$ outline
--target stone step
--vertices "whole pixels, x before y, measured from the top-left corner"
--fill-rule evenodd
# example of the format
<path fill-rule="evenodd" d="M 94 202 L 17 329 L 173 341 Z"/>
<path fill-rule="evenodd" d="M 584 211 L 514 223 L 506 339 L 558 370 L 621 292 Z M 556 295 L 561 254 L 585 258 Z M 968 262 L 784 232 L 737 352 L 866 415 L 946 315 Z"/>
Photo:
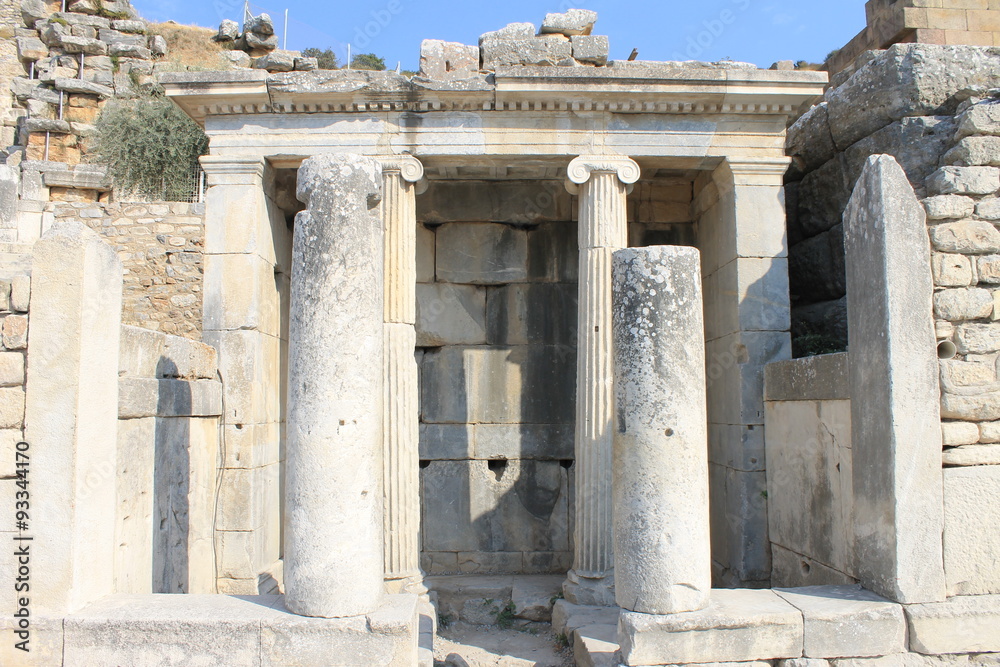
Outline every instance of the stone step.
<path fill-rule="evenodd" d="M 618 658 L 617 625 L 590 625 L 578 629 L 574 632 L 573 649 L 577 667 L 618 667 L 619 663 Z"/>
<path fill-rule="evenodd" d="M 562 575 L 506 575 L 484 576 L 459 575 L 451 576 L 429 577 L 425 583 L 438 595 L 438 613 L 442 622 L 462 622 L 474 625 L 521 625 L 532 622 L 551 622 L 553 605 L 561 598 Z"/>

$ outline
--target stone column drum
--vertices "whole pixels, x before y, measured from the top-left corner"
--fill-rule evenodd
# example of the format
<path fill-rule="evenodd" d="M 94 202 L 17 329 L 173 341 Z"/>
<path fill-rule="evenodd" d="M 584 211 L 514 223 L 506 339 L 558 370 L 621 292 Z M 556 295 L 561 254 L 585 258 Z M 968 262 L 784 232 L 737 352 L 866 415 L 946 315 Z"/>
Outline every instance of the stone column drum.
<path fill-rule="evenodd" d="M 417 159 L 409 156 L 378 157 L 383 169 L 383 186 L 382 217 L 385 234 L 384 255 L 384 339 L 385 367 L 383 453 L 383 496 L 385 508 L 384 545 L 385 580 L 389 592 L 426 593 L 419 564 L 420 551 L 419 424 L 418 370 L 414 356 L 415 349 L 416 225 L 415 195 L 426 190 L 423 166 Z"/>
<path fill-rule="evenodd" d="M 662 246 L 618 251 L 613 256 L 613 326 L 616 415 L 613 452 L 615 595 L 619 606 L 630 611 L 653 614 L 669 614 L 700 610 L 708 606 L 711 583 L 711 565 L 704 322 L 699 250 L 693 248 Z"/>
<path fill-rule="evenodd" d="M 575 459 L 576 473 L 575 548 L 573 568 L 563 588 L 568 601 L 578 604 L 614 606 L 611 483 L 613 388 L 611 321 L 611 256 L 614 251 L 627 246 L 627 195 L 642 172 L 633 160 L 620 156 L 583 156 L 573 160 L 568 167 L 568 189 L 579 196 L 579 240 L 580 254 Z"/>
<path fill-rule="evenodd" d="M 376 610 L 383 595 L 382 439 L 383 417 L 383 229 L 377 206 L 381 197 L 382 167 L 372 159 L 353 155 L 328 155 L 306 159 L 298 173 L 298 196 L 308 207 L 297 217 L 294 236 L 291 288 L 286 468 L 285 603 L 289 610 L 302 615 L 333 618 L 360 615 Z"/>

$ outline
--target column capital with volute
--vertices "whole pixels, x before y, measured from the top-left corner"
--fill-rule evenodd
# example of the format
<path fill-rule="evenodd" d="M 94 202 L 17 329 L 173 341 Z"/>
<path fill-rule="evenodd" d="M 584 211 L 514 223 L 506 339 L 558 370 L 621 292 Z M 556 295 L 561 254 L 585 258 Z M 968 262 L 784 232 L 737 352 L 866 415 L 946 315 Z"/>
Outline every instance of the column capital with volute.
<path fill-rule="evenodd" d="M 567 169 L 567 179 L 566 186 L 568 191 L 575 195 L 579 193 L 579 187 L 589 181 L 593 173 L 611 173 L 616 174 L 619 180 L 630 188 L 639 179 L 641 172 L 639 165 L 629 157 L 616 155 L 582 155 L 571 161 Z"/>

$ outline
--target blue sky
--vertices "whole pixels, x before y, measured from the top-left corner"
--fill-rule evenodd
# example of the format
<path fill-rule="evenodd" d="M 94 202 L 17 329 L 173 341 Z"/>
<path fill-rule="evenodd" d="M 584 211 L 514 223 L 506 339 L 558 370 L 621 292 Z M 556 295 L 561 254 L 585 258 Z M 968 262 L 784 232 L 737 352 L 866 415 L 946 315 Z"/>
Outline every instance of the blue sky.
<path fill-rule="evenodd" d="M 335 0 L 252 0 L 253 13 L 270 12 L 281 34 L 284 11 L 289 9 L 288 48 L 331 47 L 343 54 L 350 42 L 354 52 L 373 52 L 383 57 L 391 68 L 401 61 L 403 69 L 418 69 L 420 42 L 426 38 L 477 44 L 479 35 L 513 22 L 530 22 L 539 25 L 547 12 L 562 11 L 570 7 L 593 9 L 600 15 L 594 34 L 610 35 L 612 58 L 624 59 L 637 47 L 643 60 L 695 59 L 712 61 L 727 58 L 768 66 L 778 60 L 802 60 L 822 62 L 829 52 L 844 45 L 865 26 L 864 0 L 697 0 L 692 2 L 671 0 L 507 0 L 448 3 L 437 0 L 385 0 L 342 2 Z M 215 28 L 224 17 L 241 21 L 244 0 L 133 0 L 134 5 L 149 21 L 169 20 Z"/>

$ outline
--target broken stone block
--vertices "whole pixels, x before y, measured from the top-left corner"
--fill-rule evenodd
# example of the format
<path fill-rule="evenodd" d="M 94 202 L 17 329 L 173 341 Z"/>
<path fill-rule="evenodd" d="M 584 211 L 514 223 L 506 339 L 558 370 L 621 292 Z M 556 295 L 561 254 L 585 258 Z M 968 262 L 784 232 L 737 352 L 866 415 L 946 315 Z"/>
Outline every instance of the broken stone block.
<path fill-rule="evenodd" d="M 39 60 L 48 56 L 48 48 L 40 39 L 33 37 L 17 37 L 16 40 L 19 60 L 26 62 Z"/>
<path fill-rule="evenodd" d="M 590 35 L 598 17 L 597 13 L 591 10 L 571 9 L 564 13 L 551 13 L 546 15 L 541 28 L 541 34 L 558 34 L 567 36 Z"/>
<path fill-rule="evenodd" d="M 49 12 L 45 4 L 42 0 L 22 0 L 20 7 L 21 16 L 25 25 L 30 28 L 35 26 L 36 21 L 41 21 L 47 19 Z"/>
<path fill-rule="evenodd" d="M 250 55 L 243 51 L 235 50 L 227 50 L 229 51 L 224 51 L 222 55 L 224 59 L 231 63 L 233 67 L 242 68 L 251 68 L 253 64 L 253 59 Z"/>
<path fill-rule="evenodd" d="M 296 57 L 294 63 L 294 67 L 295 71 L 313 71 L 318 69 L 319 65 L 318 58 Z"/>
<path fill-rule="evenodd" d="M 993 167 L 976 166 L 972 167 L 966 167 L 947 166 L 941 168 L 929 177 L 927 181 L 927 187 L 931 194 L 961 194 L 984 195 L 995 193 L 1000 187 L 1000 169 Z"/>
<path fill-rule="evenodd" d="M 963 255 L 936 253 L 932 256 L 932 269 L 935 285 L 941 287 L 965 287 L 972 284 L 974 277 L 971 263 L 969 258 Z"/>
<path fill-rule="evenodd" d="M 973 136 L 964 138 L 942 158 L 943 164 L 965 166 L 1000 166 L 1000 136 Z"/>
<path fill-rule="evenodd" d="M 142 35 L 129 34 L 111 29 L 101 29 L 98 34 L 99 39 L 109 45 L 125 44 L 129 44 L 137 46 L 146 46 L 147 42 L 147 38 Z"/>
<path fill-rule="evenodd" d="M 583 63 L 599 66 L 603 66 L 607 64 L 609 56 L 609 40 L 607 36 L 578 35 L 571 38 L 574 59 Z"/>
<path fill-rule="evenodd" d="M 972 106 L 960 116 L 958 129 L 956 137 L 960 139 L 972 135 L 1000 135 L 1000 104 L 993 100 L 981 103 Z"/>
<path fill-rule="evenodd" d="M 479 73 L 480 57 L 480 47 L 452 42 L 447 42 L 439 40 L 424 40 L 421 45 L 420 66 L 420 76 L 428 79 L 442 81 L 461 80 Z"/>
<path fill-rule="evenodd" d="M 252 55 L 256 52 L 261 52 L 272 51 L 278 48 L 279 41 L 277 35 L 271 35 L 265 37 L 253 32 L 246 32 L 242 37 L 242 41 L 244 42 L 246 49 L 250 51 Z"/>
<path fill-rule="evenodd" d="M 934 293 L 934 307 L 936 316 L 940 319 L 956 322 L 960 321 L 980 319 L 989 317 L 993 311 L 993 296 L 988 290 L 979 288 L 968 288 L 966 289 L 948 289 Z"/>
<path fill-rule="evenodd" d="M 238 39 L 240 30 L 239 24 L 232 20 L 226 19 L 221 22 L 217 34 L 212 39 L 217 42 L 234 42 Z"/>
<path fill-rule="evenodd" d="M 930 227 L 931 240 L 935 250 L 946 252 L 970 254 L 986 254 L 1000 251 L 1000 234 L 994 226 L 988 222 L 972 220 L 964 220 L 959 222 L 936 225 Z"/>
<path fill-rule="evenodd" d="M 483 69 L 492 71 L 499 66 L 522 65 L 552 66 L 572 57 L 572 46 L 569 38 L 562 35 L 550 35 L 536 36 L 534 25 L 528 23 L 512 24 L 501 30 L 482 35 L 480 39 L 480 47 Z"/>
<path fill-rule="evenodd" d="M 254 62 L 254 68 L 266 70 L 270 72 L 287 72 L 295 70 L 295 58 L 290 52 L 286 51 L 275 50 L 267 55 L 256 59 Z"/>
<path fill-rule="evenodd" d="M 113 29 L 124 33 L 137 34 L 143 34 L 147 31 L 146 23 L 141 20 L 121 19 L 123 20 L 113 20 L 111 25 Z"/>
<path fill-rule="evenodd" d="M 961 354 L 990 354 L 1000 350 L 1000 331 L 994 325 L 969 323 L 957 327 L 955 331 L 955 342 Z"/>
<path fill-rule="evenodd" d="M 82 53 L 88 55 L 106 55 L 109 51 L 109 47 L 103 42 L 97 39 L 93 39 L 68 35 L 64 35 L 61 40 L 62 48 L 68 53 Z M 113 53 L 111 55 L 121 55 Z"/>
<path fill-rule="evenodd" d="M 455 283 L 480 284 L 500 284 L 524 281 L 526 277 L 527 233 L 523 230 L 501 224 L 483 223 L 448 223 L 436 230 L 436 274 L 439 281 Z"/>
<path fill-rule="evenodd" d="M 924 199 L 923 203 L 926 210 L 928 220 L 962 219 L 972 215 L 976 206 L 974 200 L 969 197 L 957 195 L 941 195 Z"/>
<path fill-rule="evenodd" d="M 159 35 L 154 35 L 149 37 L 148 44 L 148 48 L 154 57 L 161 57 L 166 55 L 168 51 L 168 46 L 165 38 Z"/>
<path fill-rule="evenodd" d="M 471 286 L 442 283 L 432 284 L 417 284 L 416 289 L 416 327 L 418 347 L 436 347 L 455 344 L 478 345 L 486 343 L 486 289 Z"/>
<path fill-rule="evenodd" d="M 151 50 L 145 47 L 133 44 L 121 43 L 111 45 L 107 52 L 112 56 L 145 60 L 151 59 L 152 55 Z"/>
<path fill-rule="evenodd" d="M 266 37 L 274 34 L 274 26 L 271 17 L 266 13 L 261 14 L 246 21 L 244 27 L 244 32 L 254 33 Z"/>
<path fill-rule="evenodd" d="M 980 201 L 976 206 L 976 216 L 989 220 L 1000 220 L 1000 198 L 991 198 Z"/>
<path fill-rule="evenodd" d="M 92 15 L 97 15 L 102 4 L 97 0 L 74 0 L 68 4 L 68 11 L 78 13 Z"/>

